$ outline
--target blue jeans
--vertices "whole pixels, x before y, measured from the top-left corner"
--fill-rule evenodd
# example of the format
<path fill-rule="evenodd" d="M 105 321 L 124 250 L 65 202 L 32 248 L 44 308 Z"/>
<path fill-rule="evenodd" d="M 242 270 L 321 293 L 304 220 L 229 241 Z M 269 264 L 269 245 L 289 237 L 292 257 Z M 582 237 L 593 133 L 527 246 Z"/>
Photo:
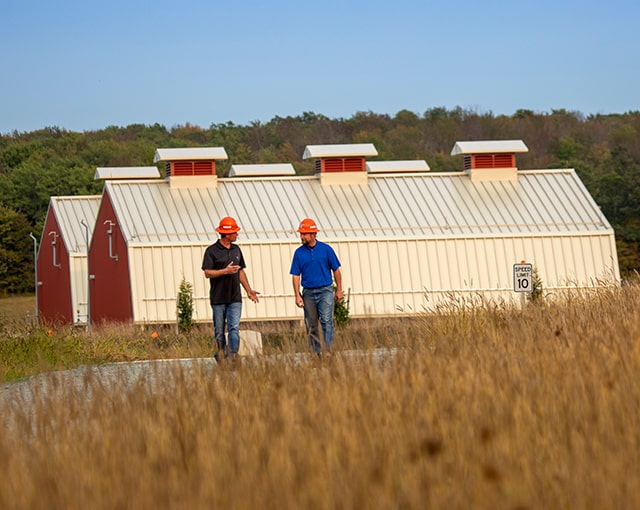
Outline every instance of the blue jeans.
<path fill-rule="evenodd" d="M 311 289 L 303 289 L 302 295 L 304 304 L 304 313 L 306 329 L 309 339 L 310 346 L 316 353 L 320 353 L 322 349 L 319 338 L 318 323 L 321 325 L 323 334 L 325 349 L 329 351 L 334 339 L 334 324 L 333 320 L 334 308 L 334 294 L 332 286 L 328 286 Z"/>
<path fill-rule="evenodd" d="M 215 340 L 219 351 L 216 355 L 216 360 L 222 352 L 225 358 L 230 355 L 233 357 L 237 356 L 240 344 L 239 327 L 242 308 L 242 302 L 235 302 L 227 304 L 218 304 L 212 305 L 214 330 Z M 225 325 L 228 331 L 228 346 L 225 334 Z"/>

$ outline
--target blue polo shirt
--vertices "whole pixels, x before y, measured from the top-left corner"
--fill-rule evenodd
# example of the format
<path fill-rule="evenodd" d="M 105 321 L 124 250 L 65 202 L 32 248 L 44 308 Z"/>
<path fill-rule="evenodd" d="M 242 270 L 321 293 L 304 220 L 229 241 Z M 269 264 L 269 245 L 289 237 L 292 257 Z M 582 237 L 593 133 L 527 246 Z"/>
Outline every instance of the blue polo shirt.
<path fill-rule="evenodd" d="M 290 271 L 290 275 L 301 276 L 301 284 L 303 288 L 312 289 L 331 285 L 333 281 L 331 271 L 335 271 L 340 267 L 340 263 L 332 247 L 325 243 L 316 240 L 315 246 L 311 248 L 306 245 L 299 246 L 294 253 Z"/>

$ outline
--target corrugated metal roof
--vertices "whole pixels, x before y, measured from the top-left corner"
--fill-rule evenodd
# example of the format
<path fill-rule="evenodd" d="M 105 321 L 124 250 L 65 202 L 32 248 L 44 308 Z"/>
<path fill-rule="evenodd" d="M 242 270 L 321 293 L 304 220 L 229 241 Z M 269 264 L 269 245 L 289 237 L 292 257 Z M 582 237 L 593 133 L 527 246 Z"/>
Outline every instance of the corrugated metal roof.
<path fill-rule="evenodd" d="M 522 140 L 487 140 L 485 141 L 460 141 L 456 142 L 451 152 L 451 155 L 473 154 L 488 153 L 505 153 L 528 152 L 528 148 Z"/>
<path fill-rule="evenodd" d="M 349 157 L 356 156 L 360 157 L 377 156 L 378 153 L 374 145 L 370 143 L 365 143 L 361 144 L 349 144 L 307 145 L 303 154 L 303 159 L 331 157 Z"/>
<path fill-rule="evenodd" d="M 94 180 L 107 179 L 129 179 L 152 178 L 159 178 L 160 174 L 156 166 L 132 166 L 130 167 L 97 167 L 94 176 Z"/>
<path fill-rule="evenodd" d="M 81 223 L 83 219 L 88 228 L 89 241 L 91 239 L 96 220 L 101 199 L 101 196 L 59 196 L 50 198 L 50 206 L 53 210 L 55 217 L 60 228 L 61 234 L 69 254 L 81 254 L 86 255 L 87 249 L 85 236 L 87 231 Z"/>
<path fill-rule="evenodd" d="M 236 176 L 239 177 L 266 176 L 291 175 L 295 175 L 295 169 L 291 163 L 285 163 L 281 164 L 277 163 L 275 164 L 246 164 L 232 165 L 230 169 L 229 176 L 232 177 Z"/>
<path fill-rule="evenodd" d="M 384 161 L 366 162 L 366 172 L 373 173 L 411 172 L 420 171 L 429 171 L 430 168 L 425 160 L 397 160 L 395 161 Z"/>
<path fill-rule="evenodd" d="M 154 158 L 154 163 L 161 161 L 197 160 L 224 160 L 228 159 L 225 149 L 221 147 L 194 147 L 190 148 L 157 148 Z"/>
<path fill-rule="evenodd" d="M 222 216 L 234 216 L 242 228 L 240 241 L 289 240 L 297 237 L 295 230 L 301 218 L 311 217 L 316 220 L 325 239 L 379 238 L 384 237 L 458 237 L 556 234 L 612 231 L 611 227 L 573 169 L 518 172 L 518 181 L 490 181 L 472 182 L 467 173 L 451 173 L 370 175 L 367 184 L 323 186 L 317 177 L 233 178 L 219 179 L 217 188 L 189 188 L 171 189 L 165 181 L 120 182 L 107 180 L 105 187 L 112 199 L 123 234 L 132 243 L 157 243 L 161 244 L 203 242 L 217 237 L 213 229 Z"/>

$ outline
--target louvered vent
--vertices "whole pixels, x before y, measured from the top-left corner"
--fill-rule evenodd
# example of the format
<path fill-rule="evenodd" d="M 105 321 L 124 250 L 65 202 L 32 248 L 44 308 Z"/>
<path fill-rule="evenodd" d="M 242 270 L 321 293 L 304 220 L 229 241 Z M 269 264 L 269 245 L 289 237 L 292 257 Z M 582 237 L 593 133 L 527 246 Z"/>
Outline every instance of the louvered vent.
<path fill-rule="evenodd" d="M 355 157 L 346 157 L 342 158 L 324 158 L 315 162 L 315 167 L 316 173 L 322 172 L 326 172 L 330 173 L 335 172 L 364 172 L 366 167 L 366 162 L 365 158 Z"/>
<path fill-rule="evenodd" d="M 464 156 L 464 170 L 478 169 L 501 168 L 511 168 L 516 167 L 515 154 L 508 154 L 501 153 L 497 154 L 473 154 Z"/>
<path fill-rule="evenodd" d="M 167 176 L 193 176 L 216 175 L 216 161 L 173 161 L 166 163 L 166 172 Z"/>
<path fill-rule="evenodd" d="M 511 168 L 516 166 L 516 161 L 515 154 L 496 154 L 494 157 L 494 168 Z"/>
<path fill-rule="evenodd" d="M 193 175 L 216 175 L 216 165 L 215 161 L 195 161 L 193 165 Z"/>

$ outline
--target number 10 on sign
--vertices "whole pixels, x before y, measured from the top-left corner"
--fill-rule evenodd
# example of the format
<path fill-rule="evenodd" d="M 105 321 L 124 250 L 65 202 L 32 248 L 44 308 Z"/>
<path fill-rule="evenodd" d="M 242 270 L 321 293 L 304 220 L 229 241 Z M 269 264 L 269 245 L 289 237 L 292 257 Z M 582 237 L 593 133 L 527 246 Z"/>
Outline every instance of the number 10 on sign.
<path fill-rule="evenodd" d="M 523 263 L 521 264 L 514 264 L 513 269 L 514 291 L 517 292 L 532 292 L 533 288 L 532 281 L 532 264 Z"/>

